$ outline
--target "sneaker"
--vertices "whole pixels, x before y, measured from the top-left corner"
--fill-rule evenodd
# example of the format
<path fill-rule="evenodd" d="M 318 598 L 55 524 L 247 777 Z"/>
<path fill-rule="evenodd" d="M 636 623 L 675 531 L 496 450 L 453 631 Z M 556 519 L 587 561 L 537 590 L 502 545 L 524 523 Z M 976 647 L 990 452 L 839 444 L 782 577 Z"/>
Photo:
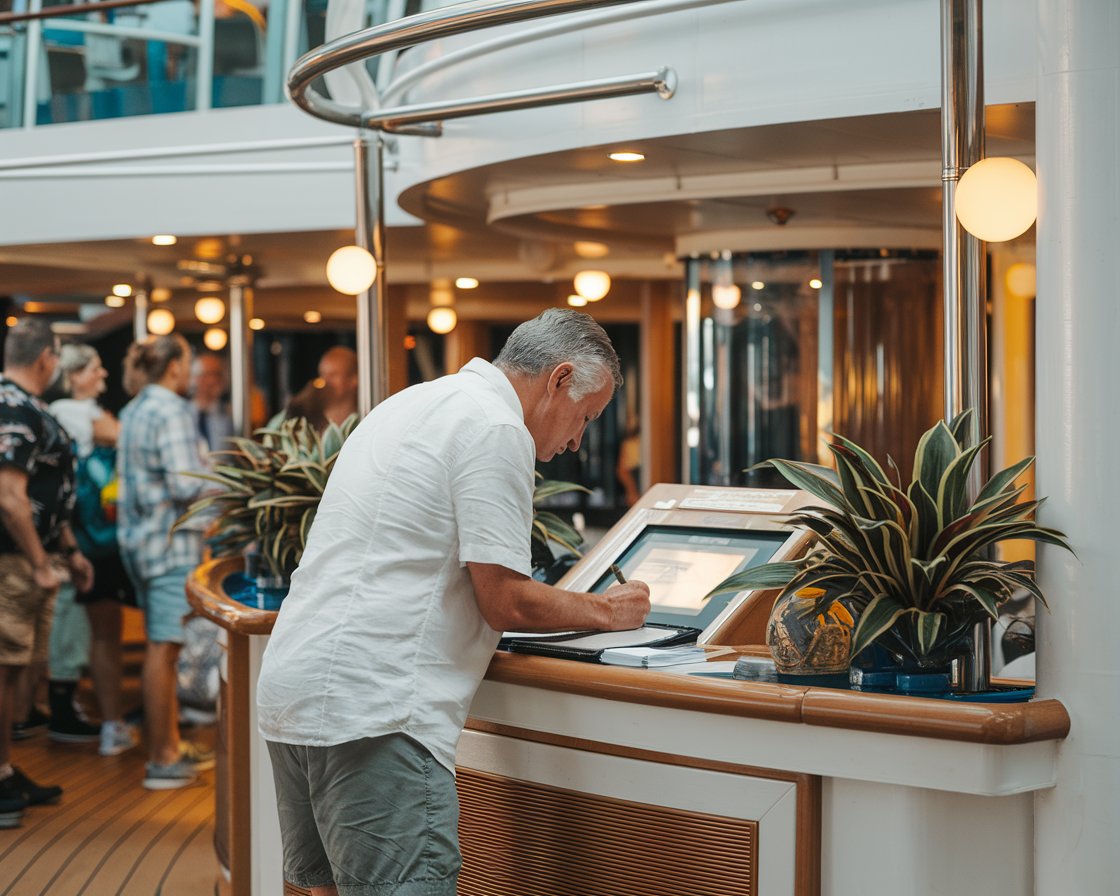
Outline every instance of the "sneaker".
<path fill-rule="evenodd" d="M 139 740 L 136 730 L 131 726 L 123 722 L 104 722 L 101 727 L 99 752 L 101 756 L 113 756 L 118 755 L 136 746 Z"/>
<path fill-rule="evenodd" d="M 21 722 L 12 723 L 12 740 L 23 740 L 31 737 L 47 726 L 50 720 L 49 716 L 33 706 L 26 719 Z"/>
<path fill-rule="evenodd" d="M 43 786 L 35 783 L 18 768 L 13 767 L 13 774 L 0 782 L 0 800 L 15 798 L 22 801 L 26 806 L 37 805 L 57 802 L 63 792 L 61 787 L 56 785 Z"/>
<path fill-rule="evenodd" d="M 196 742 L 181 741 L 179 750 L 180 754 L 180 762 L 188 764 L 196 772 L 202 772 L 213 768 L 215 764 L 215 752 Z"/>
<path fill-rule="evenodd" d="M 52 718 L 48 726 L 48 736 L 52 741 L 66 743 L 91 743 L 100 741 L 101 725 L 93 724 L 76 715 L 70 718 Z"/>
<path fill-rule="evenodd" d="M 13 796 L 0 795 L 0 829 L 6 829 L 20 827 L 23 811 L 26 806 L 26 802 Z"/>
<path fill-rule="evenodd" d="M 143 787 L 150 790 L 167 790 L 181 788 L 193 785 L 197 782 L 197 775 L 192 765 L 183 758 L 176 762 L 168 764 L 161 764 L 149 762 L 145 766 L 145 777 L 143 781 Z"/>

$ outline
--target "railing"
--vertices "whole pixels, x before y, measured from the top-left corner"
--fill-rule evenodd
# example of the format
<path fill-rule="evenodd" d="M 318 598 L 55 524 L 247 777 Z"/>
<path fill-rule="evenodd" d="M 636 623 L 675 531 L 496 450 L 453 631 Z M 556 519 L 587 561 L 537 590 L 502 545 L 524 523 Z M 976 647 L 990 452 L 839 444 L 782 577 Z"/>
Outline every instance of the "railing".
<path fill-rule="evenodd" d="M 284 76 L 299 54 L 325 40 L 327 1 L 272 0 L 258 8 L 259 0 L 224 0 L 217 15 L 215 0 L 199 0 L 197 10 L 192 0 L 108 0 L 100 3 L 45 5 L 43 0 L 16 0 L 13 11 L 0 14 L 0 128 L 30 128 L 45 124 L 284 102 Z M 403 15 L 406 0 L 373 0 L 366 4 L 366 16 L 355 28 Z"/>

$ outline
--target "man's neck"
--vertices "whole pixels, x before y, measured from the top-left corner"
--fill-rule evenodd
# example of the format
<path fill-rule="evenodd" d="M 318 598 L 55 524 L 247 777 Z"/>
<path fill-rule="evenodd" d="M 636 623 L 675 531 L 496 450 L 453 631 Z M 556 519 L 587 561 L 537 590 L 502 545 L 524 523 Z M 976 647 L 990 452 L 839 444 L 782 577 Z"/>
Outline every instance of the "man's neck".
<path fill-rule="evenodd" d="M 25 368 L 5 368 L 3 374 L 5 378 L 14 383 L 25 391 L 37 397 L 41 395 L 43 388 L 32 371 Z"/>

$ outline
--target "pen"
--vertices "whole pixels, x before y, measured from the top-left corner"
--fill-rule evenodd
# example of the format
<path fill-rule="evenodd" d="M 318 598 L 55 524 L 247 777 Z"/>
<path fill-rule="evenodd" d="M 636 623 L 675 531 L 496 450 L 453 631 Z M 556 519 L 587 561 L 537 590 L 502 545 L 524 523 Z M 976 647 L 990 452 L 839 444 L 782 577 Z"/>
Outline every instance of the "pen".
<path fill-rule="evenodd" d="M 611 564 L 610 569 L 616 578 L 619 584 L 626 584 L 627 582 L 620 567 L 616 564 Z"/>

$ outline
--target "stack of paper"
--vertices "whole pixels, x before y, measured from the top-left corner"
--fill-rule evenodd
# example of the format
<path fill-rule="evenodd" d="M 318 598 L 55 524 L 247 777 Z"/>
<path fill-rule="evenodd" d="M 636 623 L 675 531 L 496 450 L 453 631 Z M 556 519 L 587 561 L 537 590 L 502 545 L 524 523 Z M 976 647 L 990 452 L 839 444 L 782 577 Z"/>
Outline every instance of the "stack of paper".
<path fill-rule="evenodd" d="M 606 664 L 648 668 L 704 662 L 710 653 L 704 649 L 691 645 L 677 647 L 661 648 L 645 647 L 623 648 L 611 648 L 603 650 L 599 661 Z"/>

